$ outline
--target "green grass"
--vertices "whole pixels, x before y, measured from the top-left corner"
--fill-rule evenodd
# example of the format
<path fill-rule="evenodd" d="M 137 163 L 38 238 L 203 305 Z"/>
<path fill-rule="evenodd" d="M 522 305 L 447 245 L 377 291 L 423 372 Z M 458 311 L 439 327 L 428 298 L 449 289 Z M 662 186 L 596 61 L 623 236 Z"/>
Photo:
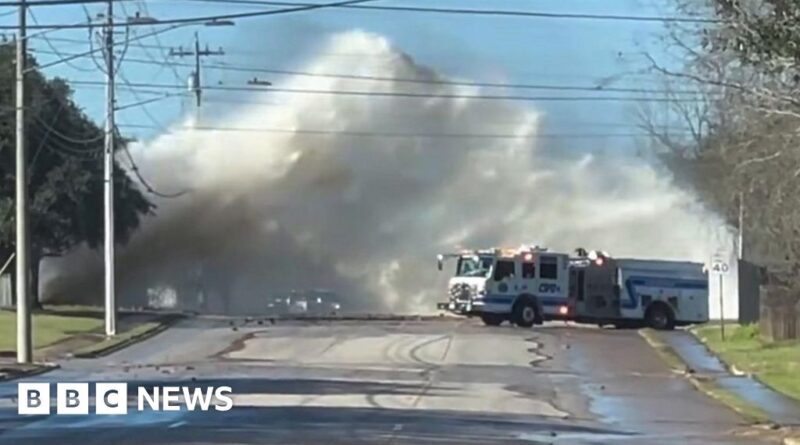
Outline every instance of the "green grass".
<path fill-rule="evenodd" d="M 800 352 L 800 341 L 796 341 L 776 343 L 765 343 L 760 340 L 757 325 L 750 325 L 740 326 L 736 325 L 726 326 L 726 342 L 721 340 L 719 325 L 708 325 L 695 329 L 695 334 L 716 354 L 725 362 L 744 372 L 754 374 L 765 383 L 775 389 L 800 401 Z"/>
<path fill-rule="evenodd" d="M 158 322 L 147 322 L 138 325 L 126 331 L 122 332 L 111 338 L 107 338 L 99 342 L 86 346 L 74 351 L 74 355 L 89 355 L 97 353 L 107 349 L 129 341 L 142 335 L 148 334 L 153 330 L 161 326 L 162 324 Z"/>
<path fill-rule="evenodd" d="M 95 316 L 53 314 L 49 313 L 35 313 L 32 320 L 34 337 L 33 342 L 35 350 L 46 347 L 77 333 L 82 333 L 94 330 L 103 326 L 103 319 Z M 2 310 L 0 314 L 0 352 L 16 351 L 16 312 Z"/>

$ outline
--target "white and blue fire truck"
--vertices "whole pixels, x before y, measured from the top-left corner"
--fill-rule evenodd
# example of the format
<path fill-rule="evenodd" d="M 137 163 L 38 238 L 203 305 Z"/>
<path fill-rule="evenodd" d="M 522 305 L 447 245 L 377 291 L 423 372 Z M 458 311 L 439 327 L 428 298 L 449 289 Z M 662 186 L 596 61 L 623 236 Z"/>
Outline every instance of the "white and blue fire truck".
<path fill-rule="evenodd" d="M 537 246 L 524 246 L 516 249 L 495 249 L 468 251 L 452 254 L 439 255 L 439 267 L 441 271 L 444 260 L 452 258 L 457 260 L 456 273 L 449 281 L 449 302 L 437 304 L 439 308 L 465 315 L 478 316 L 488 325 L 498 325 L 507 320 L 520 326 L 529 327 L 557 317 L 566 310 L 568 302 L 569 276 L 569 255 L 551 252 Z"/>
<path fill-rule="evenodd" d="M 480 317 L 486 325 L 498 325 L 507 320 L 524 328 L 549 320 L 564 320 L 621 327 L 647 325 L 657 329 L 671 329 L 675 326 L 708 321 L 708 282 L 702 264 L 690 262 L 614 258 L 603 252 L 577 250 L 577 256 L 551 252 L 539 247 L 522 247 L 517 249 L 494 249 L 467 251 L 439 256 L 439 268 L 446 259 L 457 259 L 456 274 L 449 281 L 449 302 L 437 304 L 439 308 L 463 315 Z"/>

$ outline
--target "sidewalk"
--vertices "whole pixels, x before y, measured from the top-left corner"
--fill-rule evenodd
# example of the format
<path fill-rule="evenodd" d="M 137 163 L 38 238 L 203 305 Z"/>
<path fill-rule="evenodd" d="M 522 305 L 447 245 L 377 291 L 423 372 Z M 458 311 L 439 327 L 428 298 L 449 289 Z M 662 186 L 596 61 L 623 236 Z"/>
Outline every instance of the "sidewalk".
<path fill-rule="evenodd" d="M 720 387 L 734 394 L 764 412 L 771 421 L 777 424 L 787 426 L 800 426 L 800 403 L 782 394 L 775 391 L 756 380 L 747 376 L 734 375 L 728 371 L 727 367 L 702 344 L 694 335 L 686 331 L 677 330 L 675 331 L 655 331 L 650 334 L 657 336 L 659 340 L 670 347 L 681 359 L 686 365 L 690 373 L 697 377 L 711 380 Z"/>

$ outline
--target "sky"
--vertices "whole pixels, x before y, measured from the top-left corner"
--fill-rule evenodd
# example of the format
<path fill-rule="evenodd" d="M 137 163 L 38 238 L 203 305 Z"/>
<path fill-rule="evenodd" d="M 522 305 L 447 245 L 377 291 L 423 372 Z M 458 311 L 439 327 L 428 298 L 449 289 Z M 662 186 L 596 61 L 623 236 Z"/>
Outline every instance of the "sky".
<path fill-rule="evenodd" d="M 289 70 L 301 68 L 312 56 L 351 59 L 355 67 L 363 54 L 319 54 L 319 48 L 335 33 L 359 28 L 383 36 L 417 61 L 448 77 L 469 81 L 599 87 L 659 87 L 658 77 L 643 73 L 648 67 L 643 52 L 659 55 L 658 37 L 664 31 L 661 23 L 521 17 L 500 17 L 333 8 L 238 20 L 233 27 L 190 26 L 132 42 L 122 58 L 117 105 L 123 108 L 158 96 L 148 93 L 126 91 L 125 82 L 187 85 L 193 59 L 168 56 L 171 49 L 189 49 L 197 32 L 202 45 L 215 50 L 221 47 L 226 55 L 204 57 L 203 85 L 242 87 L 255 76 L 278 84 L 287 80 L 286 76 L 215 69 L 214 65 L 227 64 L 239 67 Z M 636 114 L 640 104 L 628 101 L 569 101 L 525 102 L 542 115 L 542 132 L 559 136 L 547 141 L 552 148 L 596 151 L 634 149 L 643 144 Z M 379 0 L 373 4 L 485 9 L 503 9 L 548 12 L 655 16 L 668 13 L 669 0 L 428 0 Z M 169 97 L 144 106 L 132 106 L 119 111 L 116 119 L 124 134 L 147 141 L 182 116 L 195 114 L 208 115 L 222 112 L 230 106 L 227 92 L 207 91 L 202 109 L 197 110 L 192 97 Z M 162 19 L 263 10 L 272 7 L 185 0 L 117 1 L 115 15 L 118 21 L 135 14 Z M 42 65 L 65 55 L 89 50 L 87 29 L 51 31 L 31 40 L 31 50 Z M 104 4 L 33 7 L 29 24 L 79 23 L 86 21 L 87 12 L 94 17 L 105 10 Z M 47 74 L 75 81 L 103 82 L 104 76 L 90 58 L 80 58 L 45 69 Z M 103 85 L 74 83 L 75 99 L 90 116 L 102 124 L 105 104 Z M 496 89 L 485 90 L 491 94 L 518 94 L 540 96 L 629 96 L 638 94 Z M 16 19 L 13 8 L 0 8 L 0 25 L 13 25 Z M 158 28 L 140 27 L 133 30 L 130 37 L 146 34 Z M 266 94 L 245 94 L 264 100 L 279 100 Z M 125 39 L 121 29 L 117 39 Z M 162 62 L 181 64 L 170 67 Z"/>

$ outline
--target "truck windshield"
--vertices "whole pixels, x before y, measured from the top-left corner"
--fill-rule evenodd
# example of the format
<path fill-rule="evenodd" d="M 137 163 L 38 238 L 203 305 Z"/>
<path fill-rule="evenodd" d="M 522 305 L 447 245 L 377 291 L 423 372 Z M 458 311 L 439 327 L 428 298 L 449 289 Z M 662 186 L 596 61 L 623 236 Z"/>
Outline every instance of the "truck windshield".
<path fill-rule="evenodd" d="M 492 265 L 494 260 L 490 257 L 459 257 L 457 276 L 474 277 L 488 277 Z"/>

